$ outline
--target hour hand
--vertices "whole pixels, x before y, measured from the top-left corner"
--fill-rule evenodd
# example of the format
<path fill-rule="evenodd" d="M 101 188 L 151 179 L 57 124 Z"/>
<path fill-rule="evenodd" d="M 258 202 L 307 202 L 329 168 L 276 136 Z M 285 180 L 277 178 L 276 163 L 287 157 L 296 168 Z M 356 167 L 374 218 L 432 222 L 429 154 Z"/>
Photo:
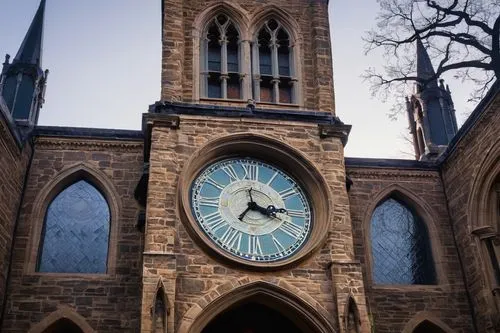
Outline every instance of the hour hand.
<path fill-rule="evenodd" d="M 277 208 L 273 205 L 269 205 L 266 210 L 268 216 L 276 217 L 276 213 L 280 213 L 284 214 L 287 213 L 287 210 L 283 208 Z"/>

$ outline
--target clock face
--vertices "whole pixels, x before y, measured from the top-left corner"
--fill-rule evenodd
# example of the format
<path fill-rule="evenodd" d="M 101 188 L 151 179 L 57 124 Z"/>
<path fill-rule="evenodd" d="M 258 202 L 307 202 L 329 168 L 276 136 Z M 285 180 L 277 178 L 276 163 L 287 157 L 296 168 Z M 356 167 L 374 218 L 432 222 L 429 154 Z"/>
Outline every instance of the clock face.
<path fill-rule="evenodd" d="M 311 209 L 305 193 L 295 180 L 278 168 L 258 160 L 247 158 L 233 158 L 214 163 L 202 171 L 195 179 L 191 188 L 191 205 L 194 217 L 204 232 L 216 245 L 235 256 L 249 261 L 260 262 L 278 261 L 289 257 L 298 251 L 311 233 Z"/>

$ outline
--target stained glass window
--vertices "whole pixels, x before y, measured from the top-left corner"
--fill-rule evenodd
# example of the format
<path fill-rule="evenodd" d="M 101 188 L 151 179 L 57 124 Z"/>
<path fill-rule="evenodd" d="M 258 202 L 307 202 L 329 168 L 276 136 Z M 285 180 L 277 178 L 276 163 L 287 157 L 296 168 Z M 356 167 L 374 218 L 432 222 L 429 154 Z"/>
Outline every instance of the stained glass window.
<path fill-rule="evenodd" d="M 53 200 L 48 207 L 45 220 L 41 243 L 38 267 L 38 272 L 75 273 L 106 273 L 110 222 L 110 211 L 107 202 L 101 193 L 92 185 L 84 180 L 80 180 L 60 192 Z"/>
<path fill-rule="evenodd" d="M 371 240 L 373 264 L 373 279 L 375 284 L 420 284 L 427 285 L 436 283 L 436 278 L 427 229 L 425 225 L 418 215 L 399 201 L 389 198 L 380 204 L 373 213 L 371 221 Z"/>

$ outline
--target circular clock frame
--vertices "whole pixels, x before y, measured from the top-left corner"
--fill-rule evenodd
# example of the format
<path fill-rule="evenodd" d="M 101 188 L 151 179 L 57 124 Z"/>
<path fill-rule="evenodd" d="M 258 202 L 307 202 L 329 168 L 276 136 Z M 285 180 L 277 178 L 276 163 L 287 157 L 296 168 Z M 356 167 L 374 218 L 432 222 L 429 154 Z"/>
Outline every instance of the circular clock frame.
<path fill-rule="evenodd" d="M 298 151 L 276 139 L 261 135 L 241 133 L 226 136 L 210 141 L 192 155 L 186 163 L 180 176 L 178 191 L 178 206 L 181 220 L 194 241 L 211 256 L 228 264 L 255 270 L 275 270 L 296 264 L 309 256 L 324 244 L 329 230 L 331 198 L 326 182 L 313 163 Z M 301 186 L 309 200 L 313 218 L 311 231 L 308 238 L 298 251 L 289 257 L 278 261 L 255 262 L 234 255 L 215 244 L 211 238 L 206 234 L 193 216 L 190 197 L 191 185 L 197 176 L 210 164 L 230 158 L 244 158 L 247 157 L 254 158 L 275 166 L 287 173 Z"/>

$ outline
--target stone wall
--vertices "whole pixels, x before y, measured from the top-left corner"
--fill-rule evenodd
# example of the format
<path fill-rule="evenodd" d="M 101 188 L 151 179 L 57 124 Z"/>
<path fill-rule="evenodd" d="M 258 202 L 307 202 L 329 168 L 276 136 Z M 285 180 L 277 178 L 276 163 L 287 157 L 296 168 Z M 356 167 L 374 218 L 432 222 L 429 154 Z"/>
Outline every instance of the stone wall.
<path fill-rule="evenodd" d="M 150 175 L 148 192 L 147 223 L 145 241 L 142 312 L 142 332 L 151 332 L 151 309 L 153 297 L 160 278 L 167 287 L 170 311 L 168 322 L 168 332 L 185 332 L 208 304 L 240 286 L 257 281 L 289 290 L 325 316 L 337 330 L 343 332 L 339 325 L 343 317 L 345 303 L 350 292 L 358 304 L 365 327 L 364 332 L 369 332 L 366 317 L 363 282 L 353 259 L 352 234 L 350 228 L 349 205 L 346 194 L 342 144 L 338 138 L 319 139 L 318 125 L 298 122 L 187 116 L 181 116 L 179 129 L 165 127 L 165 123 L 158 119 L 153 128 L 151 139 Z M 217 138 L 222 138 L 234 133 L 251 133 L 268 136 L 294 148 L 312 163 L 324 177 L 332 199 L 330 203 L 332 212 L 326 242 L 306 259 L 290 268 L 261 272 L 229 264 L 212 253 L 208 254 L 199 242 L 195 242 L 186 228 L 186 219 L 179 215 L 178 203 L 179 197 L 179 177 L 190 157 L 208 142 Z M 335 282 L 331 277 L 342 273 L 342 278 Z M 340 294 L 338 302 L 335 294 Z"/>
<path fill-rule="evenodd" d="M 475 219 L 477 217 L 471 209 L 476 205 L 470 202 L 474 184 L 479 181 L 479 177 L 487 176 L 489 172 L 488 168 L 495 168 L 495 165 L 485 165 L 485 160 L 497 161 L 497 171 L 500 157 L 500 143 L 499 139 L 500 117 L 500 96 L 497 83 L 497 94 L 491 98 L 491 102 L 483 106 L 485 109 L 473 127 L 460 141 L 445 162 L 442 170 L 450 214 L 455 232 L 458 246 L 464 262 L 467 285 L 470 292 L 479 332 L 494 332 L 493 322 L 498 320 L 498 312 L 494 308 L 494 303 L 492 299 L 491 286 L 487 281 L 487 267 L 490 265 L 486 256 L 481 254 L 482 249 L 478 248 L 478 238 L 471 233 L 474 229 L 480 227 Z"/>
<path fill-rule="evenodd" d="M 198 102 L 192 91 L 198 87 L 197 69 L 199 60 L 199 51 L 197 45 L 196 36 L 203 27 L 197 27 L 197 18 L 203 11 L 216 5 L 222 5 L 226 12 L 236 17 L 241 14 L 242 19 L 248 23 L 257 21 L 271 9 L 288 20 L 295 20 L 297 24 L 298 45 L 299 51 L 297 68 L 301 68 L 298 74 L 301 88 L 300 92 L 303 102 L 300 108 L 329 112 L 334 112 L 333 78 L 332 69 L 330 37 L 328 18 L 328 5 L 326 0 L 293 0 L 247 1 L 243 0 L 231 1 L 205 0 L 163 0 L 164 7 L 162 85 L 162 100 L 171 101 Z M 243 107 L 247 104 L 247 100 L 243 100 L 239 103 L 231 103 L 220 100 L 202 101 L 202 103 L 239 106 Z M 276 109 L 281 106 L 271 104 L 259 103 L 259 107 Z M 289 105 L 285 108 L 295 108 Z"/>
<path fill-rule="evenodd" d="M 133 197 L 134 189 L 140 178 L 142 170 L 142 141 L 122 139 L 117 140 L 49 137 L 37 137 L 34 156 L 28 180 L 15 244 L 10 287 L 8 291 L 8 300 L 5 320 L 1 332 L 26 332 L 31 328 L 47 324 L 47 316 L 58 311 L 66 315 L 70 312 L 78 314 L 97 332 L 138 332 L 140 323 L 141 271 L 142 234 L 136 228 L 139 209 Z M 93 181 L 105 195 L 111 210 L 111 231 L 108 262 L 108 272 L 104 274 L 74 274 L 36 273 L 36 267 L 38 247 L 46 208 L 51 199 L 72 182 L 82 177 Z"/>
<path fill-rule="evenodd" d="M 461 271 L 461 266 L 455 245 L 447 208 L 446 199 L 439 171 L 425 168 L 420 170 L 406 167 L 395 160 L 386 161 L 394 167 L 377 167 L 375 163 L 360 164 L 358 159 L 347 160 L 347 174 L 354 181 L 349 193 L 356 259 L 361 261 L 366 289 L 368 308 L 374 328 L 377 333 L 394 332 L 402 332 L 412 319 L 438 321 L 446 323 L 453 332 L 472 332 L 472 324 L 469 305 Z M 371 278 L 371 246 L 369 234 L 371 215 L 377 204 L 388 197 L 393 192 L 410 207 L 414 209 L 427 224 L 438 278 L 438 285 L 429 286 L 374 285 Z"/>
<path fill-rule="evenodd" d="M 24 183 L 26 170 L 32 150 L 28 143 L 23 149 L 19 147 L 18 143 L 13 136 L 8 125 L 2 116 L 0 119 L 0 311 L 2 311 L 2 307 L 5 295 L 6 280 L 8 274 L 13 236 Z"/>

